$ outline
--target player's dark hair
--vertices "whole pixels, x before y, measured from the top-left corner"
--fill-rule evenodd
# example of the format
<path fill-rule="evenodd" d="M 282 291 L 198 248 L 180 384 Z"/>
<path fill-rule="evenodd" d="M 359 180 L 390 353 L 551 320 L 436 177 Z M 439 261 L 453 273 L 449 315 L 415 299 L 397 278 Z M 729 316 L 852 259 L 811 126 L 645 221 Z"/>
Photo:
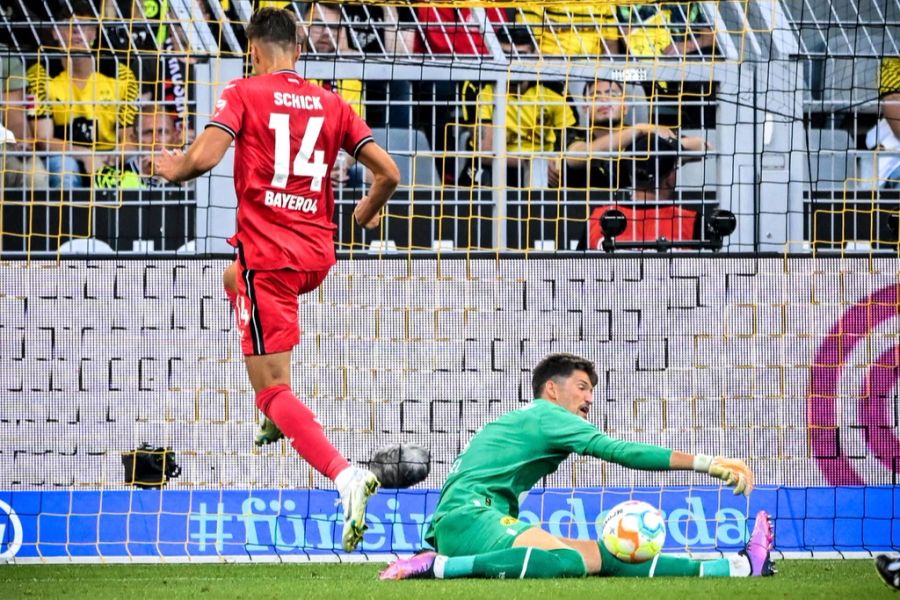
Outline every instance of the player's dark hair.
<path fill-rule="evenodd" d="M 547 356 L 536 365 L 532 372 L 532 385 L 534 398 L 540 398 L 546 382 L 552 379 L 563 379 L 569 377 L 576 370 L 584 371 L 590 379 L 592 386 L 596 386 L 598 378 L 594 365 L 591 361 L 573 354 L 565 353 L 555 353 Z"/>
<path fill-rule="evenodd" d="M 271 7 L 265 7 L 253 14 L 246 29 L 247 40 L 271 43 L 290 49 L 294 48 L 298 42 L 298 21 L 295 14 L 290 10 Z"/>

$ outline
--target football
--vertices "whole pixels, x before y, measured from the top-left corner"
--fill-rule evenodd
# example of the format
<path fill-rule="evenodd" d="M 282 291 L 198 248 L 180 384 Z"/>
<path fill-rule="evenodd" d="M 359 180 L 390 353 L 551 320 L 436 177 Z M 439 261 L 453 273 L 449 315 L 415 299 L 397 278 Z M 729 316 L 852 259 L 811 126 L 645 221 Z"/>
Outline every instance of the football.
<path fill-rule="evenodd" d="M 607 550 L 622 561 L 630 563 L 640 563 L 651 559 L 660 552 L 665 541 L 666 533 L 664 518 L 659 509 L 643 501 L 631 500 L 617 504 L 609 511 L 603 522 L 601 537 L 603 543 Z"/>

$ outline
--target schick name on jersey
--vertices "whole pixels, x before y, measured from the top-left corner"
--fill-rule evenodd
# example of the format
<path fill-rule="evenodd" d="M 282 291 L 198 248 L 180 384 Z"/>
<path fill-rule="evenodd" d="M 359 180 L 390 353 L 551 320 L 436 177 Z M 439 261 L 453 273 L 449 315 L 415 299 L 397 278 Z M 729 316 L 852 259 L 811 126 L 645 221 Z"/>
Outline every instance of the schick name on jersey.
<path fill-rule="evenodd" d="M 317 210 L 317 199 L 312 199 L 297 195 L 271 191 L 267 190 L 265 193 L 264 202 L 266 206 L 282 208 L 310 213 L 315 213 Z"/>
<path fill-rule="evenodd" d="M 301 95 L 284 92 L 274 92 L 274 101 L 275 105 L 308 110 L 323 110 L 319 96 Z"/>

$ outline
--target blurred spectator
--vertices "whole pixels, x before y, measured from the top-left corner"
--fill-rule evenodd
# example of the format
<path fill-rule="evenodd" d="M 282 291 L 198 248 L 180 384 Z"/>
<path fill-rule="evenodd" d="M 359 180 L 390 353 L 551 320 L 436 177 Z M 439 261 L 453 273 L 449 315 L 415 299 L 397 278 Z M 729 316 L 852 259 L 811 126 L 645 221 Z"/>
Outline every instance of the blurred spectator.
<path fill-rule="evenodd" d="M 705 150 L 708 146 L 703 138 L 694 136 L 679 137 L 669 128 L 644 123 L 624 124 L 628 107 L 625 86 L 618 81 L 596 80 L 585 87 L 584 96 L 588 102 L 584 127 L 571 131 L 564 157 L 565 167 L 565 177 L 561 182 L 566 187 L 616 190 L 626 186 L 644 193 L 652 192 L 661 199 L 672 199 L 671 189 L 664 184 L 674 170 L 654 173 L 645 169 L 639 173 L 634 170 L 633 160 L 620 160 L 620 154 L 636 143 L 643 143 L 646 150 L 635 148 L 633 154 L 641 157 L 656 149 L 654 144 L 646 145 L 648 136 L 654 134 L 663 140 L 674 141 L 673 151 L 682 150 L 694 152 Z M 551 183 L 560 182 L 560 163 L 551 163 Z M 595 158 L 594 153 L 602 155 Z"/>
<path fill-rule="evenodd" d="M 881 118 L 875 126 L 867 132 L 866 141 L 867 148 L 875 150 L 877 163 L 877 187 L 888 189 L 900 189 L 900 57 L 884 57 L 881 66 L 879 87 Z"/>
<path fill-rule="evenodd" d="M 510 81 L 507 89 L 506 122 L 506 148 L 494 148 L 494 128 L 492 123 L 494 112 L 494 88 L 492 84 L 483 85 L 475 101 L 476 110 L 472 139 L 474 148 L 481 156 L 474 157 L 464 170 L 459 183 L 464 185 L 492 185 L 491 168 L 494 155 L 511 152 L 520 153 L 537 153 L 561 150 L 565 130 L 577 123 L 576 114 L 566 99 L 564 83 L 545 83 L 532 81 Z M 507 170 L 506 185 L 517 187 L 523 185 L 547 186 L 546 159 L 530 159 L 519 156 L 506 156 Z M 528 29 L 524 27 L 509 27 L 496 32 L 506 52 L 530 53 L 534 51 L 534 45 Z"/>
<path fill-rule="evenodd" d="M 405 6 L 378 6 L 367 4 L 343 4 L 343 9 L 349 23 L 351 47 L 366 53 L 393 56 L 406 56 L 413 52 L 417 33 L 416 23 L 413 9 Z"/>
<path fill-rule="evenodd" d="M 29 87 L 35 98 L 35 135 L 38 147 L 48 153 L 46 158 L 50 187 L 77 188 L 84 183 L 83 174 L 92 174 L 113 157 L 109 154 L 121 145 L 123 128 L 133 124 L 136 102 L 139 96 L 138 82 L 132 70 L 125 64 L 119 64 L 116 79 L 99 73 L 92 49 L 98 33 L 97 18 L 90 3 L 83 0 L 72 0 L 59 15 L 53 31 L 58 47 L 44 48 L 44 59 L 56 49 L 64 52 L 64 67 L 57 73 L 49 72 L 42 59 L 28 70 Z"/>
<path fill-rule="evenodd" d="M 881 106 L 882 114 L 896 137 L 900 139 L 900 57 L 885 57 L 882 61 L 880 73 L 879 93 L 881 98 Z"/>
<path fill-rule="evenodd" d="M 340 3 L 312 2 L 309 7 L 300 25 L 300 43 L 306 50 L 315 54 L 332 54 L 345 55 L 362 53 L 358 48 L 351 47 L 349 36 L 349 24 L 342 12 Z"/>
<path fill-rule="evenodd" d="M 47 176 L 41 160 L 34 155 L 34 140 L 27 114 L 29 99 L 26 93 L 27 85 L 26 73 L 22 59 L 4 44 L 0 44 L 0 123 L 2 130 L 2 146 L 0 146 L 0 165 L 3 175 L 3 187 L 8 188 L 24 188 L 47 187 Z"/>
<path fill-rule="evenodd" d="M 111 61 L 104 61 L 103 66 L 110 64 L 112 68 L 103 72 L 112 77 L 116 77 L 119 61 L 130 61 L 133 71 L 139 75 L 143 99 L 148 100 L 152 99 L 173 106 L 179 120 L 188 116 L 188 82 L 190 78 L 190 58 L 189 45 L 181 25 L 167 22 L 169 9 L 167 0 L 105 0 L 104 18 L 114 23 L 104 27 L 105 47 L 115 51 Z"/>
<path fill-rule="evenodd" d="M 617 12 L 627 53 L 632 56 L 642 58 L 662 56 L 714 56 L 718 55 L 715 33 L 699 2 L 676 3 L 675 2 L 618 6 Z M 663 81 L 654 79 L 643 84 L 652 111 L 651 122 L 658 125 L 675 128 L 712 128 L 715 123 L 714 86 L 709 81 Z"/>
<path fill-rule="evenodd" d="M 417 31 L 413 9 L 405 6 L 376 6 L 368 4 L 342 4 L 343 11 L 348 23 L 350 48 L 377 58 L 387 56 L 405 57 L 414 52 Z M 388 126 L 403 128 L 412 127 L 412 87 L 410 81 L 366 81 L 366 122 L 374 128 Z"/>
<path fill-rule="evenodd" d="M 350 47 L 348 25 L 341 11 L 341 5 L 337 3 L 314 2 L 310 4 L 305 17 L 301 20 L 300 43 L 305 53 L 320 54 L 336 54 L 344 56 L 361 52 Z M 334 79 L 332 80 L 310 80 L 310 81 L 336 93 L 342 97 L 360 117 L 365 118 L 364 99 L 364 83 L 356 79 Z M 341 150 L 331 173 L 331 178 L 334 184 L 357 188 L 362 182 L 362 170 L 351 156 Z"/>
<path fill-rule="evenodd" d="M 613 134 L 623 132 L 623 124 L 627 109 L 624 85 L 616 81 L 598 80 L 586 85 L 583 96 L 587 102 L 582 127 L 569 129 L 563 170 L 558 160 L 550 162 L 550 184 L 576 189 L 603 190 L 615 191 L 622 187 L 619 177 L 618 163 L 613 156 L 624 146 L 612 138 Z M 590 158 L 587 154 L 596 147 L 596 151 L 607 154 Z"/>
<path fill-rule="evenodd" d="M 666 55 L 679 56 L 709 54 L 714 54 L 716 38 L 713 29 L 707 20 L 700 2 L 675 3 L 664 2 L 652 4 L 622 5 L 618 7 L 617 12 L 628 54 L 641 57 Z"/>
<path fill-rule="evenodd" d="M 114 165 L 106 165 L 97 172 L 94 177 L 96 188 L 144 189 L 165 184 L 165 182 L 152 176 L 152 156 L 163 149 L 173 149 L 183 147 L 184 141 L 178 123 L 177 115 L 173 112 L 157 111 L 152 108 L 139 113 L 131 126 L 125 130 L 125 142 L 123 146 L 124 153 L 120 162 Z"/>
<path fill-rule="evenodd" d="M 320 54 L 337 54 L 345 56 L 360 51 L 351 49 L 348 40 L 348 29 L 341 12 L 340 4 L 315 2 L 311 4 L 305 18 L 302 23 L 299 39 L 305 53 Z M 356 79 L 338 79 L 326 80 L 310 80 L 339 94 L 359 116 L 365 118 L 363 100 L 363 82 Z"/>
<path fill-rule="evenodd" d="M 474 22 L 471 8 L 452 8 L 418 7 L 414 10 L 419 24 L 420 35 L 416 37 L 415 52 L 419 54 L 428 54 L 487 55 L 489 51 L 478 23 Z M 508 20 L 505 9 L 488 7 L 485 11 L 489 23 L 502 23 Z"/>
<path fill-rule="evenodd" d="M 570 131 L 568 144 L 561 163 L 555 161 L 550 164 L 550 183 L 573 190 L 598 191 L 608 190 L 613 203 L 613 192 L 630 188 L 633 200 L 668 204 L 675 199 L 676 172 L 681 151 L 701 151 L 708 148 L 704 139 L 692 136 L 678 137 L 671 129 L 643 123 L 625 125 L 627 107 L 625 86 L 617 81 L 598 80 L 587 84 L 584 95 L 588 102 L 584 127 Z M 696 213 L 690 209 L 670 205 L 659 207 L 617 207 L 628 216 L 629 228 L 618 240 L 623 241 L 654 239 L 661 236 L 673 240 L 692 238 Z M 596 219 L 612 206 L 605 205 L 596 208 L 589 222 L 588 238 L 590 248 L 597 248 L 602 237 Z"/>
<path fill-rule="evenodd" d="M 422 81 L 413 83 L 414 111 L 414 126 L 424 131 L 431 147 L 435 150 L 436 167 L 443 180 L 453 184 L 456 180 L 456 161 L 451 159 L 456 153 L 457 141 L 453 126 L 459 117 L 445 107 L 454 105 L 469 82 L 464 83 L 462 87 L 454 81 Z M 471 8 L 451 8 L 417 7 L 415 11 L 419 26 L 419 34 L 416 38 L 415 53 L 421 54 L 490 55 L 480 24 L 475 22 Z M 508 21 L 510 9 L 504 9 L 487 7 L 485 11 L 488 22 L 484 24 L 485 29 Z"/>
<path fill-rule="evenodd" d="M 555 5 L 544 8 L 538 3 L 527 5 L 517 17 L 516 21 L 530 26 L 538 43 L 538 49 L 542 55 L 587 56 L 613 55 L 622 53 L 619 28 L 615 10 L 618 1 L 612 0 L 604 2 L 573 2 L 567 6 Z"/>

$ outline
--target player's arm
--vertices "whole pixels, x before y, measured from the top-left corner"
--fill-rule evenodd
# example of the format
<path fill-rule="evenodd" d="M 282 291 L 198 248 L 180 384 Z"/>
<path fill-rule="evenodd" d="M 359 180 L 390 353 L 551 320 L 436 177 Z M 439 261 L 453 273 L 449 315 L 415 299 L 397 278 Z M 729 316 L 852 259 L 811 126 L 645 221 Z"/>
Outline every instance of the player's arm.
<path fill-rule="evenodd" d="M 659 446 L 615 439 L 597 432 L 588 442 L 583 453 L 627 467 L 643 470 L 692 470 L 707 474 L 721 480 L 734 489 L 735 494 L 749 495 L 754 485 L 752 470 L 741 460 L 722 457 L 713 457 L 700 454 L 696 455 L 675 451 Z"/>
<path fill-rule="evenodd" d="M 674 132 L 670 129 L 649 124 L 638 124 L 631 126 L 626 126 L 594 138 L 590 141 L 580 140 L 572 142 L 567 146 L 564 158 L 567 166 L 572 168 L 583 169 L 587 167 L 587 161 L 595 154 L 607 154 L 620 151 L 632 144 L 642 134 L 654 132 L 664 137 L 675 137 Z"/>
<path fill-rule="evenodd" d="M 624 127 L 594 139 L 588 146 L 588 152 L 601 152 L 620 151 L 634 143 L 637 138 L 643 134 L 655 133 L 661 137 L 672 138 L 676 137 L 675 133 L 669 128 L 642 123 Z"/>
<path fill-rule="evenodd" d="M 654 133 L 662 137 L 672 139 L 678 139 L 681 146 L 685 151 L 696 152 L 713 149 L 702 137 L 692 136 L 678 137 L 671 129 L 649 124 L 638 124 L 633 126 L 629 126 L 594 139 L 589 143 L 583 140 L 577 140 L 569 144 L 564 157 L 566 165 L 571 168 L 582 169 L 586 168 L 588 159 L 595 153 L 605 153 L 618 152 L 623 150 L 635 142 L 640 135 Z"/>
<path fill-rule="evenodd" d="M 356 159 L 373 173 L 373 182 L 369 189 L 369 193 L 361 199 L 354 210 L 354 216 L 358 224 L 369 229 L 377 227 L 380 222 L 380 216 L 381 210 L 393 194 L 400 182 L 400 173 L 396 164 L 389 154 L 374 142 L 369 142 L 364 144 L 357 154 Z"/>
<path fill-rule="evenodd" d="M 216 166 L 221 160 L 231 144 L 233 138 L 230 133 L 219 127 L 207 127 L 190 146 L 186 153 L 179 150 L 164 150 L 155 157 L 153 174 L 161 177 L 173 183 L 180 183 L 195 178 Z"/>

